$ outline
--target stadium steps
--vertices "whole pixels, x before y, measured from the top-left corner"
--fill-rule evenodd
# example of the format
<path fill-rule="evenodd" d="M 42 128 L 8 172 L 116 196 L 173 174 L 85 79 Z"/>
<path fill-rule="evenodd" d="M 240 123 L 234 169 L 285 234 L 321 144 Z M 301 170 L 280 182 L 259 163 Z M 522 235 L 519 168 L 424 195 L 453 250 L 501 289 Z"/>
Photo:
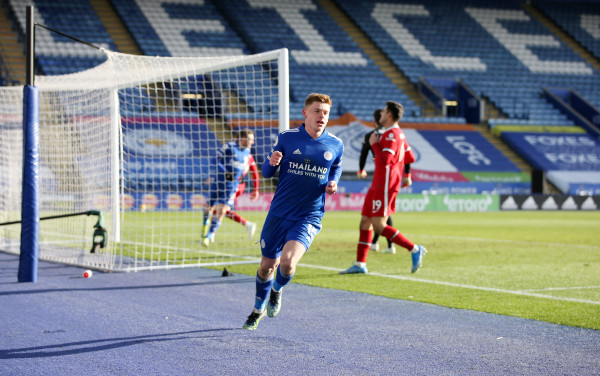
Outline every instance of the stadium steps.
<path fill-rule="evenodd" d="M 238 114 L 243 113 L 252 113 L 248 107 L 234 91 L 230 90 L 221 90 L 227 103 L 226 107 L 230 113 L 234 113 Z"/>
<path fill-rule="evenodd" d="M 501 152 L 510 160 L 520 169 L 525 173 L 531 173 L 532 167 L 499 138 L 493 135 L 487 126 L 483 125 L 475 125 L 475 129 L 477 129 L 482 135 L 485 138 Z"/>
<path fill-rule="evenodd" d="M 494 104 L 490 102 L 488 98 L 481 98 L 483 99 L 485 104 L 484 115 L 484 119 L 482 119 L 482 122 L 486 122 L 490 119 L 504 119 L 508 117 L 498 109 Z"/>
<path fill-rule="evenodd" d="M 205 119 L 207 125 L 217 138 L 222 145 L 234 139 L 234 135 L 231 128 L 221 118 L 207 117 Z"/>
<path fill-rule="evenodd" d="M 26 61 L 23 47 L 19 41 L 19 36 L 17 31 L 12 29 L 12 22 L 6 13 L 4 5 L 0 7 L 0 52 L 4 67 L 3 78 L 6 84 L 17 86 L 25 84 L 26 78 Z"/>
<path fill-rule="evenodd" d="M 521 5 L 530 15 L 536 19 L 558 38 L 583 59 L 592 66 L 595 70 L 600 72 L 600 61 L 578 42 L 534 5 L 525 3 Z"/>
<path fill-rule="evenodd" d="M 383 53 L 362 31 L 332 0 L 319 0 L 317 1 L 342 28 L 357 44 L 363 51 L 388 78 L 418 106 L 421 108 L 423 117 L 436 117 L 441 115 L 441 110 L 439 110 L 423 96 L 419 92 L 406 76 L 396 68 L 393 64 Z"/>
<path fill-rule="evenodd" d="M 113 7 L 108 0 L 90 0 L 90 3 L 112 39 L 117 47 L 118 52 L 134 55 L 144 55 L 137 44 L 129 31 L 118 15 Z"/>

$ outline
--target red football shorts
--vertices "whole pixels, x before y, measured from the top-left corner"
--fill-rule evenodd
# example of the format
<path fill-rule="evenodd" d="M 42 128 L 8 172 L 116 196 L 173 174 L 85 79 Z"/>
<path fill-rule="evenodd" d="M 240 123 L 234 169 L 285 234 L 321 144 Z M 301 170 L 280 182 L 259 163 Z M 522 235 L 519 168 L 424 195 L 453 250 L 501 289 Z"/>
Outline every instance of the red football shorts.
<path fill-rule="evenodd" d="M 366 194 L 361 215 L 371 218 L 372 217 L 380 217 L 389 216 L 395 213 L 395 208 L 396 198 L 398 194 L 398 191 L 390 192 L 386 192 L 382 190 L 374 190 L 370 189 Z"/>

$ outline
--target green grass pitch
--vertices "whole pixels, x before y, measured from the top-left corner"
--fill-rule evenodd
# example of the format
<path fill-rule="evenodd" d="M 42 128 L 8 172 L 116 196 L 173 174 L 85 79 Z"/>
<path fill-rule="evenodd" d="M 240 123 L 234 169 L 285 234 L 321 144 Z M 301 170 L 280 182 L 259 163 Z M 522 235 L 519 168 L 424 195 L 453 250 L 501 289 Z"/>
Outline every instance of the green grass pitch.
<path fill-rule="evenodd" d="M 425 245 L 429 251 L 424 258 L 422 269 L 411 275 L 409 254 L 401 247 L 394 256 L 370 251 L 368 259 L 369 275 L 339 275 L 338 271 L 349 267 L 355 259 L 360 212 L 327 212 L 323 220 L 323 228 L 306 255 L 302 259 L 292 282 L 322 287 L 361 292 L 393 298 L 411 300 L 444 306 L 526 318 L 579 327 L 600 329 L 600 211 L 502 211 L 479 213 L 451 213 L 445 212 L 397 213 L 393 216 L 394 226 L 416 243 Z M 227 269 L 235 273 L 255 275 L 257 265 L 233 265 Z M 380 248 L 386 248 L 385 238 L 379 238 Z"/>

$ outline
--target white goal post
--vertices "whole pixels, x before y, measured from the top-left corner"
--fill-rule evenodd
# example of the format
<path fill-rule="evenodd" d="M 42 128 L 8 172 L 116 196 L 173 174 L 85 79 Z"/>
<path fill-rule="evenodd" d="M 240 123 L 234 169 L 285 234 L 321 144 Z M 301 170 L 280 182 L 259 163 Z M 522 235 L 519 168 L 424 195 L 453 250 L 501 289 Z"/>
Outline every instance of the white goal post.
<path fill-rule="evenodd" d="M 209 247 L 202 246 L 202 220 L 209 187 L 207 183 L 215 171 L 217 150 L 225 143 L 234 140 L 237 131 L 246 128 L 254 131 L 256 141 L 252 151 L 259 169 L 278 132 L 289 128 L 289 95 L 288 50 L 283 49 L 254 55 L 209 57 L 154 57 L 129 55 L 102 50 L 107 60 L 95 68 L 73 74 L 54 76 L 37 76 L 35 82 L 39 92 L 39 197 L 40 217 L 54 217 L 93 210 L 102 215 L 64 217 L 40 222 L 39 239 L 39 259 L 111 271 L 132 271 L 163 268 L 251 263 L 259 261 L 260 249 L 256 244 L 272 193 L 273 184 L 261 178 L 258 201 L 249 200 L 254 185 L 249 173 L 246 178 L 246 190 L 237 201 L 235 211 L 248 222 L 257 224 L 256 233 L 251 237 L 251 228 L 226 217 Z M 19 253 L 20 224 L 1 225 L 20 219 L 22 179 L 22 122 L 23 88 L 1 87 L 0 95 L 0 251 Z M 106 245 L 92 252 L 95 230 L 106 229 Z"/>

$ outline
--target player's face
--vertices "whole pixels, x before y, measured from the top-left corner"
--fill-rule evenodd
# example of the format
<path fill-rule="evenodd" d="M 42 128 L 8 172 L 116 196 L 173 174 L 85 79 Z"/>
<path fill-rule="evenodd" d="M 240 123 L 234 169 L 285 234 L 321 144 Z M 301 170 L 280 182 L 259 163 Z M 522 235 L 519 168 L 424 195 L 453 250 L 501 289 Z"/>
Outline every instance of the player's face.
<path fill-rule="evenodd" d="M 239 139 L 239 145 L 243 148 L 248 148 L 250 149 L 254 143 L 254 136 L 253 134 L 249 134 L 247 137 L 243 137 Z"/>
<path fill-rule="evenodd" d="M 303 109 L 303 114 L 305 118 L 305 127 L 308 133 L 312 135 L 320 136 L 324 130 L 328 122 L 330 111 L 330 105 L 316 101 L 307 108 Z"/>
<path fill-rule="evenodd" d="M 378 110 L 379 117 L 379 121 L 376 121 L 374 118 L 376 128 L 381 128 L 382 126 L 381 120 L 382 116 L 382 115 L 384 111 L 385 110 L 382 109 Z"/>
<path fill-rule="evenodd" d="M 381 115 L 380 122 L 381 126 L 386 127 L 391 123 L 387 123 L 392 119 L 391 116 L 390 112 L 386 108 L 381 111 Z"/>

